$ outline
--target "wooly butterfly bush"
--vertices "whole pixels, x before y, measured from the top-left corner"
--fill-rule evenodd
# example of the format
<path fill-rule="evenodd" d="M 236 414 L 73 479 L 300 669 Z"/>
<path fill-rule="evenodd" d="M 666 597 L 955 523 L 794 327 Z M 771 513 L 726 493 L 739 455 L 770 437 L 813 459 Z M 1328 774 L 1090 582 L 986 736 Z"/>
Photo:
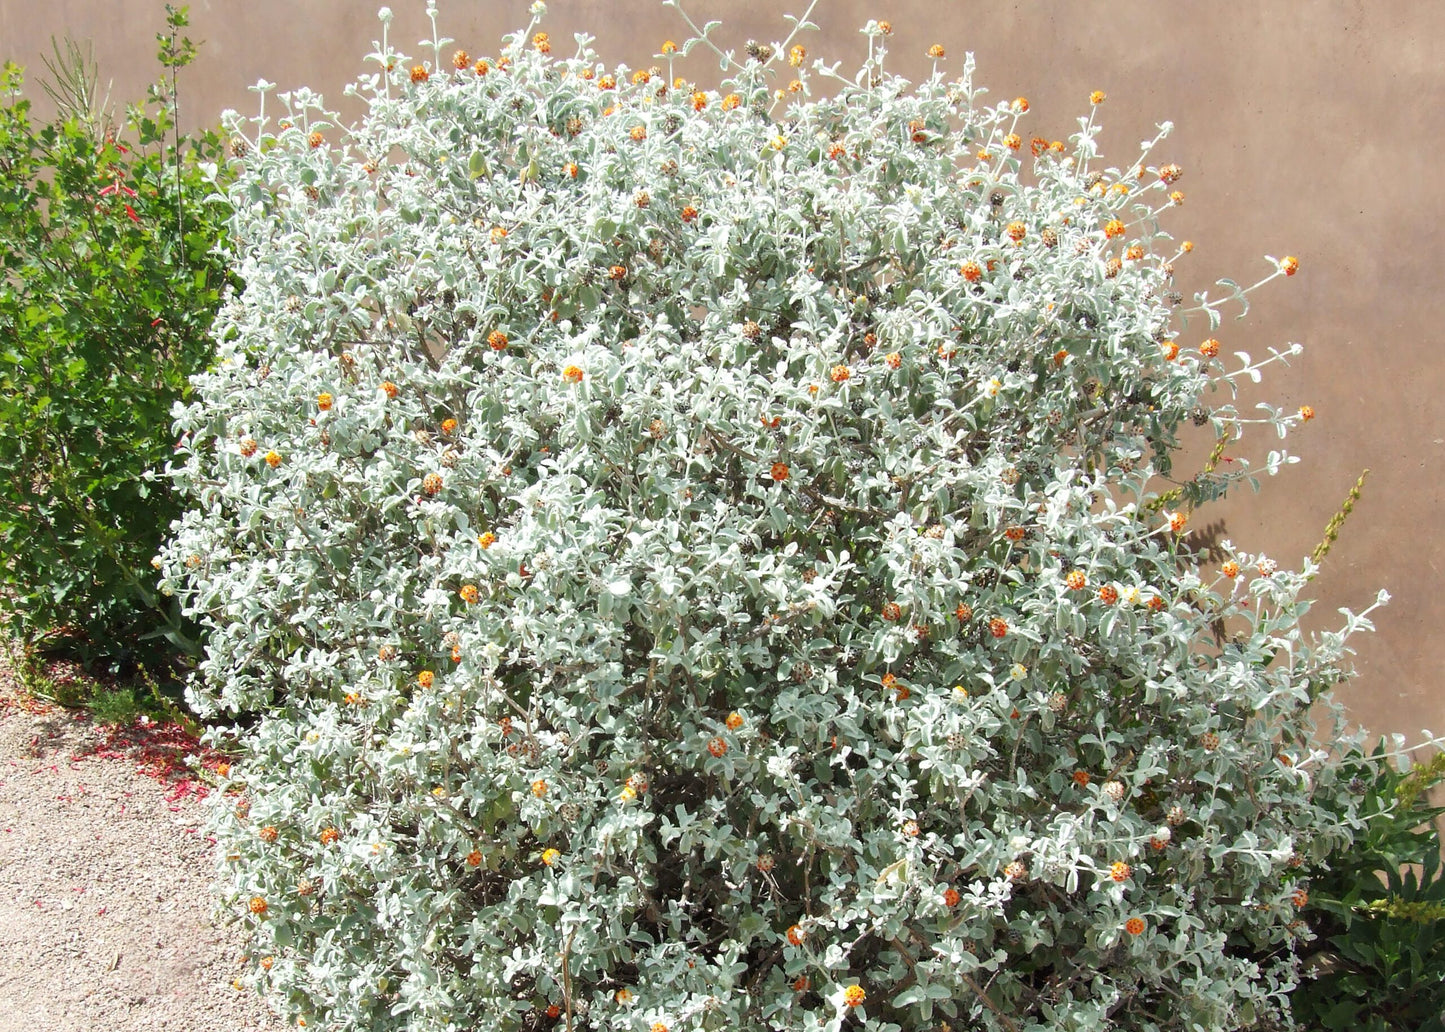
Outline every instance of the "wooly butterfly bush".
<path fill-rule="evenodd" d="M 284 122 L 233 117 L 235 237 L 243 288 L 223 309 L 220 359 L 177 418 L 187 437 L 174 470 L 191 503 L 163 559 L 168 585 L 211 630 L 194 704 L 205 714 L 258 712 L 221 737 L 240 752 L 215 815 L 229 902 L 253 935 L 249 974 L 310 1027 L 337 1029 L 1175 1029 L 1244 1027 L 1280 1018 L 1295 979 L 1301 863 L 1348 842 L 1353 813 L 1335 798 L 1338 765 L 1313 739 L 1307 708 L 1341 678 L 1344 631 L 1307 641 L 1296 625 L 1308 576 L 1231 548 L 1225 572 L 1203 572 L 1180 538 L 1190 506 L 1222 493 L 1229 477 L 1207 472 L 1162 497 L 1179 427 L 1198 412 L 1227 441 L 1242 420 L 1200 400 L 1266 363 L 1229 363 L 1175 323 L 1171 241 L 1159 224 L 1181 170 L 1143 155 L 1119 169 L 1101 166 L 1092 112 L 1069 142 L 1024 141 L 1026 101 L 989 105 L 965 69 L 910 84 L 884 70 L 887 26 L 868 23 L 869 61 L 852 81 L 789 40 L 728 55 L 716 91 L 675 78 L 674 57 L 710 40 L 663 46 L 658 68 L 604 70 L 583 36 L 564 50 L 534 23 L 488 59 L 436 37 L 422 61 L 381 42 L 356 90 L 370 105 L 361 125 L 342 131 L 312 92 L 283 93 Z M 1195 309 L 1213 330 L 1220 306 L 1202 295 Z M 1305 416 L 1267 412 L 1282 436 Z"/>

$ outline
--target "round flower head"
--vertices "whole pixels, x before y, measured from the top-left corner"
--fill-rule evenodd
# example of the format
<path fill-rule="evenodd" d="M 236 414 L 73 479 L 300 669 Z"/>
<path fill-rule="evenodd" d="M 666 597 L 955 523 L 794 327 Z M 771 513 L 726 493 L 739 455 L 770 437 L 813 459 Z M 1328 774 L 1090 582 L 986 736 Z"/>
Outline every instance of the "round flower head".
<path fill-rule="evenodd" d="M 865 1001 L 867 997 L 866 991 L 860 985 L 852 984 L 845 988 L 843 997 L 845 1005 L 849 1007 L 854 1007 L 862 1005 Z"/>

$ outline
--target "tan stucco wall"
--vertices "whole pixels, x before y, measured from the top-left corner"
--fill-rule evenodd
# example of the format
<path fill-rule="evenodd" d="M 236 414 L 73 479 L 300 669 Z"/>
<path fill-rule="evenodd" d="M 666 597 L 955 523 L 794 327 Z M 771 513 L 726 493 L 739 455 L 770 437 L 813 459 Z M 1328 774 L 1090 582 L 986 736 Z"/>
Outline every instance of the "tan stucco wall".
<path fill-rule="evenodd" d="M 999 99 L 1029 97 L 1028 132 L 1058 138 L 1071 131 L 1091 89 L 1107 90 L 1103 144 L 1111 163 L 1126 164 L 1157 121 L 1173 120 L 1177 130 L 1162 155 L 1185 167 L 1186 206 L 1170 226 L 1198 246 L 1179 271 L 1186 293 L 1227 275 L 1249 283 L 1267 271 L 1262 254 L 1298 254 L 1302 273 L 1257 295 L 1249 320 L 1219 330 L 1226 352 L 1302 342 L 1307 350 L 1292 369 L 1276 371 L 1240 408 L 1268 398 L 1291 408 L 1308 401 L 1319 417 L 1289 444 L 1305 460 L 1265 486 L 1200 515 L 1199 522 L 1223 520 L 1234 542 L 1293 563 L 1310 550 L 1362 467 L 1374 470 L 1363 499 L 1315 586 L 1324 625 L 1337 606 L 1365 607 L 1384 586 L 1395 600 L 1379 617 L 1379 634 L 1357 640 L 1359 679 L 1343 693 L 1354 715 L 1373 729 L 1411 734 L 1426 726 L 1445 734 L 1445 695 L 1439 669 L 1445 656 L 1444 534 L 1438 528 L 1445 495 L 1445 361 L 1440 349 L 1445 137 L 1445 64 L 1435 54 L 1445 34 L 1445 5 L 1435 0 L 1186 3 L 1151 0 L 1020 0 L 990 4 L 915 0 L 821 0 L 814 17 L 826 27 L 805 40 L 811 52 L 856 68 L 865 44 L 856 31 L 869 16 L 893 21 L 895 69 L 916 78 L 927 70 L 922 53 L 933 41 L 946 45 L 957 68 L 966 49 L 978 56 L 978 79 Z M 309 84 L 336 102 L 378 33 L 374 0 L 193 0 L 191 36 L 205 42 L 198 64 L 183 74 L 185 121 L 211 121 L 223 107 L 253 108 L 246 86 L 263 76 L 285 88 Z M 0 53 L 37 68 L 52 33 L 91 39 L 118 98 L 137 96 L 149 78 L 162 4 L 132 0 L 0 0 Z M 551 0 L 547 26 L 556 42 L 586 29 L 607 61 L 647 66 L 663 38 L 688 35 L 678 14 L 655 0 Z M 527 0 L 442 0 L 443 30 L 474 53 L 494 52 L 501 32 L 526 25 Z M 787 32 L 776 4 L 745 0 L 688 0 L 696 20 L 724 19 L 718 39 L 738 48 L 750 36 L 773 41 Z M 395 0 L 395 39 L 407 46 L 429 34 L 422 0 Z M 1275 442 L 1257 433 L 1242 452 L 1259 457 Z M 697 59 L 688 70 L 702 81 L 716 74 L 716 63 Z"/>

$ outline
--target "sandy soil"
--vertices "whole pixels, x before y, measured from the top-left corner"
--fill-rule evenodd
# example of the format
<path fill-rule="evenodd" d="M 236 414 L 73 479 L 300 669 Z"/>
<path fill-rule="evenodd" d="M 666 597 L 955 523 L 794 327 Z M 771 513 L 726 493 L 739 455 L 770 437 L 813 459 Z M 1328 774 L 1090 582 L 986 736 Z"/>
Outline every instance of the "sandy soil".
<path fill-rule="evenodd" d="M 239 936 L 212 923 L 209 888 L 212 866 L 197 795 L 205 790 L 177 767 L 178 741 L 154 724 L 111 733 L 62 709 L 42 706 L 17 695 L 7 668 L 0 667 L 0 1032 L 137 1032 L 161 1028 L 198 1032 L 284 1029 L 255 995 L 232 987 L 240 955 Z"/>

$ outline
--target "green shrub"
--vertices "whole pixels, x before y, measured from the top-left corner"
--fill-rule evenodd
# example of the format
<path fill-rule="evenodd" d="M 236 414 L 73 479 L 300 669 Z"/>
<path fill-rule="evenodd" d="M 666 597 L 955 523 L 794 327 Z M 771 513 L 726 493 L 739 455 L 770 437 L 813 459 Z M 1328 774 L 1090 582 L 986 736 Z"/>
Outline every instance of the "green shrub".
<path fill-rule="evenodd" d="M 1343 787 L 1359 797 L 1358 810 L 1367 825 L 1348 850 L 1340 850 L 1306 873 L 1310 886 L 1306 918 L 1316 939 L 1307 949 L 1302 985 L 1291 997 L 1293 1013 L 1301 1027 L 1343 1032 L 1443 1032 L 1445 1019 L 1445 878 L 1441 877 L 1441 837 L 1435 823 L 1445 808 L 1429 804 L 1423 793 L 1445 779 L 1445 753 L 1436 753 L 1432 760 L 1402 772 L 1394 768 L 1382 742 L 1371 755 L 1356 754 L 1348 758 L 1353 774 Z"/>
<path fill-rule="evenodd" d="M 370 114 L 346 131 L 308 90 L 229 128 L 243 142 L 232 227 L 247 288 L 223 308 L 220 359 L 179 413 L 176 476 L 191 502 L 164 554 L 166 583 L 211 630 L 194 704 L 205 714 L 261 712 L 249 725 L 217 736 L 240 751 L 215 814 L 228 902 L 254 936 L 248 975 L 312 1029 L 1233 1029 L 1285 1021 L 1296 976 L 1304 868 L 1347 845 L 1359 823 L 1338 754 L 1316 745 L 1309 711 L 1339 681 L 1347 634 L 1300 632 L 1309 560 L 1297 571 L 1225 544 L 1226 572 L 1204 569 L 1180 540 L 1189 509 L 1251 473 L 1248 462 L 1183 480 L 1176 511 L 1155 491 L 1191 418 L 1232 442 L 1243 426 L 1227 392 L 1273 360 L 1226 359 L 1187 314 L 1220 325 L 1217 302 L 1183 308 L 1169 278 L 1183 252 L 1161 228 L 1180 169 L 1144 154 L 1119 168 L 1100 161 L 1094 113 L 1067 144 L 1025 143 L 1022 102 L 987 104 L 970 71 L 907 84 L 884 69 L 885 30 L 868 24 L 869 61 L 854 82 L 784 43 L 748 46 L 717 91 L 678 82 L 669 45 L 655 70 L 602 69 L 583 37 L 569 55 L 532 25 L 482 61 L 435 38 L 422 62 L 381 44 L 358 88 Z M 1264 420 L 1283 437 L 1311 414 L 1266 411 Z M 772 92 L 783 60 L 803 92 Z"/>
<path fill-rule="evenodd" d="M 0 371 L 0 604 L 12 614 L 14 631 L 29 642 L 56 631 L 90 653 L 131 654 L 141 635 L 160 632 L 185 645 L 175 605 L 158 594 L 151 564 L 167 525 L 180 511 L 168 484 L 145 478 L 173 452 L 169 408 L 188 394 L 188 376 L 204 368 L 214 350 L 209 331 L 227 271 L 216 251 L 226 210 L 201 164 L 219 154 L 215 134 L 175 141 L 172 103 L 156 91 L 148 107 L 129 110 L 125 129 L 114 126 L 96 90 L 95 72 L 74 47 L 60 52 L 48 88 L 60 111 L 50 122 L 33 121 L 19 67 L 7 63 L 0 86 L 7 99 L 0 110 Z M 188 40 L 163 54 L 173 71 L 189 59 Z M 171 37 L 185 24 L 183 12 L 171 12 Z"/>

